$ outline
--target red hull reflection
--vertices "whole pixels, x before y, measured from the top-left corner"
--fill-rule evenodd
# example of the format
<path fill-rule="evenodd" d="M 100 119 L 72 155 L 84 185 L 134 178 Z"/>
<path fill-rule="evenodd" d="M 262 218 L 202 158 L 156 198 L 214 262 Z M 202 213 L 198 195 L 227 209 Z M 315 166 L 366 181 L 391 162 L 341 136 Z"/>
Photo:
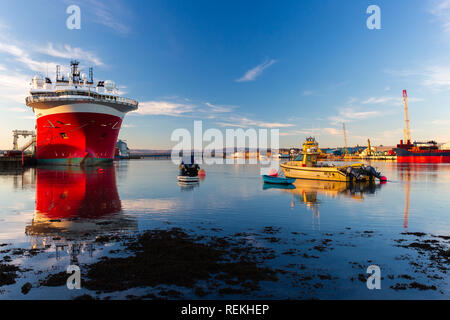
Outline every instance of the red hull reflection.
<path fill-rule="evenodd" d="M 121 205 L 116 185 L 115 171 L 113 165 L 99 170 L 93 168 L 86 170 L 79 168 L 73 168 L 69 169 L 66 167 L 60 170 L 52 168 L 53 169 L 37 168 L 36 191 L 36 212 L 50 219 L 85 218 L 96 219 L 121 211 Z"/>

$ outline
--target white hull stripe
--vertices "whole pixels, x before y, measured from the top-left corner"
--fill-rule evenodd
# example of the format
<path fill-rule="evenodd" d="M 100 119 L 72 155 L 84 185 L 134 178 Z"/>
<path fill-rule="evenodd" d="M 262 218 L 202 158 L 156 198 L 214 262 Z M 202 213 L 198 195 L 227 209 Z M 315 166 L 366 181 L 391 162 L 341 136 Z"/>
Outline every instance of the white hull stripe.
<path fill-rule="evenodd" d="M 94 113 L 111 115 L 116 116 L 122 119 L 125 115 L 125 113 L 119 111 L 113 108 L 102 105 L 96 104 L 74 104 L 72 105 L 63 105 L 51 108 L 45 109 L 35 109 L 36 118 L 40 117 L 54 114 L 69 113 Z"/>

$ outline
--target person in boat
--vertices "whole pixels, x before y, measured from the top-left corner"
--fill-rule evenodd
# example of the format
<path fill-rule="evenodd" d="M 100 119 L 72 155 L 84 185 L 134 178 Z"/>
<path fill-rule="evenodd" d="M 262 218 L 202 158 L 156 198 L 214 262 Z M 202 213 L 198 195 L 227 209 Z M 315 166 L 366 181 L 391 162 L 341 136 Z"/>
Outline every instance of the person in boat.
<path fill-rule="evenodd" d="M 194 177 L 198 176 L 198 173 L 200 169 L 200 167 L 195 161 L 193 156 L 191 156 L 191 160 L 190 163 L 184 163 L 183 159 L 179 167 L 180 171 L 179 173 L 181 176 L 185 176 Z"/>

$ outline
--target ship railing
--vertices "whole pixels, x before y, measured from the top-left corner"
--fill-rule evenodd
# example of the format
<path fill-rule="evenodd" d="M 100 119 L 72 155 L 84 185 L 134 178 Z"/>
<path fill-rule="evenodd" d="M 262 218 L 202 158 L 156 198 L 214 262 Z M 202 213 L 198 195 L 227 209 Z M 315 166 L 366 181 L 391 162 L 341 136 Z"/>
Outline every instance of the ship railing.
<path fill-rule="evenodd" d="M 30 96 L 26 97 L 26 103 L 33 103 L 53 101 L 66 100 L 78 100 L 82 99 L 96 101 L 110 102 L 115 103 L 137 106 L 139 103 L 135 100 L 123 97 L 111 96 L 94 94 L 89 96 L 82 95 L 78 96 L 65 95 L 51 96 Z"/>

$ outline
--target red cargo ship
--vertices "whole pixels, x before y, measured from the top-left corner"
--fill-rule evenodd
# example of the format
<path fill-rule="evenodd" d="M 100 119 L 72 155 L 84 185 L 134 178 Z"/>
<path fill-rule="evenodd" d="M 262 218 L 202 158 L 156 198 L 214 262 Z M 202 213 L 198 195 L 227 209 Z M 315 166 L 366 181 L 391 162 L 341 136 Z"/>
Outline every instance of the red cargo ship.
<path fill-rule="evenodd" d="M 442 148 L 440 149 L 435 141 L 423 142 L 417 142 L 411 143 L 411 135 L 408 105 L 408 100 L 407 91 L 403 89 L 403 100 L 405 116 L 405 144 L 402 139 L 394 150 L 397 156 L 397 162 L 402 163 L 450 163 L 450 150 Z"/>
<path fill-rule="evenodd" d="M 32 88 L 29 95 L 26 99 L 26 104 L 33 109 L 36 115 L 36 157 L 39 164 L 90 165 L 113 161 L 116 143 L 123 118 L 127 112 L 137 110 L 138 106 L 137 101 L 119 96 L 114 81 L 99 81 L 94 85 L 92 68 L 89 69 L 89 79 L 78 70 L 79 61 L 71 61 L 71 71 L 66 78 L 60 75 L 60 67 L 57 65 L 55 85 L 49 78 L 42 78 L 35 76 L 32 81 Z"/>
<path fill-rule="evenodd" d="M 450 163 L 450 150 L 440 149 L 435 141 L 430 141 L 425 143 L 417 142 L 404 144 L 402 139 L 400 143 L 395 150 L 397 157 L 397 162 L 404 163 Z"/>

